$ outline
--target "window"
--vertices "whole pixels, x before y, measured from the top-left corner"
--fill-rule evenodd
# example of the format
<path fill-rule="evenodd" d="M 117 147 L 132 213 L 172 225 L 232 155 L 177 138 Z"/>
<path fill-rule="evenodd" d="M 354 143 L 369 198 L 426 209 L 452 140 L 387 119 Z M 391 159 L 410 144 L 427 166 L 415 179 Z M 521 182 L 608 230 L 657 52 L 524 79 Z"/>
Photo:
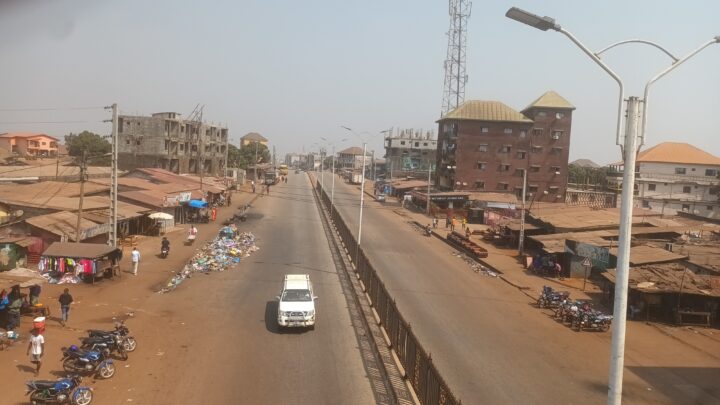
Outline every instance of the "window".
<path fill-rule="evenodd" d="M 130 140 L 126 140 L 126 145 L 129 145 L 130 144 Z"/>
<path fill-rule="evenodd" d="M 535 166 L 531 166 L 529 171 L 535 173 L 539 172 L 540 170 L 540 166 L 534 165 Z"/>
<path fill-rule="evenodd" d="M 546 117 L 546 115 L 547 115 L 545 111 L 538 111 L 536 115 L 536 117 Z"/>
<path fill-rule="evenodd" d="M 506 183 L 498 183 L 498 190 L 508 190 L 508 184 Z"/>
<path fill-rule="evenodd" d="M 486 144 L 482 144 L 478 146 L 477 151 L 480 152 L 487 152 L 488 148 L 488 145 Z"/>
<path fill-rule="evenodd" d="M 552 134 L 552 138 L 557 140 L 561 138 L 563 134 L 563 131 L 553 131 Z"/>
<path fill-rule="evenodd" d="M 522 177 L 523 177 L 524 171 L 524 169 L 516 169 L 515 172 L 515 176 Z"/>
<path fill-rule="evenodd" d="M 707 176 L 716 177 L 718 172 L 717 170 L 713 169 L 706 169 L 705 172 L 705 176 Z"/>
<path fill-rule="evenodd" d="M 503 145 L 501 148 L 500 152 L 503 153 L 509 153 L 511 150 L 512 145 Z"/>
<path fill-rule="evenodd" d="M 489 127 L 482 127 L 481 130 L 482 133 L 488 133 L 489 131 Z"/>
<path fill-rule="evenodd" d="M 180 143 L 182 144 L 179 144 L 179 149 L 180 151 L 184 151 L 184 144 Z"/>
<path fill-rule="evenodd" d="M 682 175 L 686 174 L 686 168 L 678 167 L 676 168 L 675 169 L 675 174 L 679 174 Z"/>
<path fill-rule="evenodd" d="M 558 155 L 562 153 L 563 148 L 561 147 L 554 147 L 551 149 L 551 153 L 556 154 Z"/>
<path fill-rule="evenodd" d="M 541 128 L 534 128 L 532 131 L 533 135 L 538 136 L 544 135 L 543 134 L 543 129 Z"/>
<path fill-rule="evenodd" d="M 712 205 L 708 205 L 707 207 L 706 205 L 706 209 L 710 211 L 714 210 L 713 209 L 713 206 Z"/>
<path fill-rule="evenodd" d="M 691 193 L 692 188 L 690 187 L 692 186 L 683 186 L 683 193 Z"/>
<path fill-rule="evenodd" d="M 475 184 L 475 188 L 478 189 L 484 189 L 485 185 L 485 182 L 483 181 L 476 181 Z"/>
<path fill-rule="evenodd" d="M 136 143 L 136 145 L 141 145 L 141 140 L 137 140 Z"/>
<path fill-rule="evenodd" d="M 527 131 L 523 130 L 521 131 L 520 132 L 520 138 L 525 138 L 527 134 Z"/>
<path fill-rule="evenodd" d="M 501 164 L 500 167 L 500 171 L 509 171 L 511 166 L 508 164 Z"/>
<path fill-rule="evenodd" d="M 506 134 L 512 134 L 513 132 L 512 128 L 504 128 L 504 131 L 502 131 Z"/>
<path fill-rule="evenodd" d="M 166 140 L 164 142 L 164 149 L 167 150 L 169 149 L 169 142 L 170 141 Z"/>
<path fill-rule="evenodd" d="M 180 132 L 183 133 L 185 132 L 185 127 L 186 126 L 182 125 L 180 127 Z"/>
<path fill-rule="evenodd" d="M 645 208 L 650 208 L 650 204 L 648 200 L 643 200 L 642 203 L 642 207 Z"/>
<path fill-rule="evenodd" d="M 525 151 L 518 151 L 516 157 L 519 159 L 525 159 L 526 157 L 527 152 Z"/>
<path fill-rule="evenodd" d="M 423 146 L 428 146 L 428 144 L 429 143 L 425 142 L 424 141 Z"/>
<path fill-rule="evenodd" d="M 415 142 L 415 147 L 419 147 L 420 142 L 419 144 L 419 142 Z"/>
<path fill-rule="evenodd" d="M 564 113 L 560 112 L 557 112 L 555 115 L 556 119 L 560 119 L 564 118 Z"/>
<path fill-rule="evenodd" d="M 532 146 L 531 151 L 533 153 L 541 153 L 542 151 L 542 146 Z"/>
<path fill-rule="evenodd" d="M 405 141 L 401 141 L 400 143 L 401 145 L 405 145 L 406 142 Z"/>
<path fill-rule="evenodd" d="M 648 191 L 656 191 L 656 184 L 651 184 L 653 183 L 649 184 L 648 185 Z"/>
<path fill-rule="evenodd" d="M 550 169 L 550 171 L 556 174 L 558 174 L 560 171 L 560 167 L 556 166 L 552 166 Z"/>
<path fill-rule="evenodd" d="M 536 185 L 529 185 L 528 187 L 528 191 L 534 193 L 538 191 L 538 186 Z"/>
<path fill-rule="evenodd" d="M 44 147 L 47 143 L 45 142 L 41 142 L 41 143 Z"/>
<path fill-rule="evenodd" d="M 682 207 L 682 211 L 686 211 L 686 212 L 690 210 L 690 205 L 688 204 L 683 204 Z"/>
<path fill-rule="evenodd" d="M 486 162 L 477 162 L 476 168 L 479 170 L 485 170 L 486 166 Z"/>

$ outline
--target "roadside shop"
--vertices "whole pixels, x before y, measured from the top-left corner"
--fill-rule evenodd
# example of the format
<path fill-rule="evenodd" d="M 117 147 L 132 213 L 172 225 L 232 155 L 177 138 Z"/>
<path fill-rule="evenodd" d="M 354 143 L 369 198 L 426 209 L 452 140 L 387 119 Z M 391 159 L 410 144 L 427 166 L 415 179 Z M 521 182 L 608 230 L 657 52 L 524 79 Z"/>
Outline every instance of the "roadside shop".
<path fill-rule="evenodd" d="M 55 242 L 48 247 L 43 253 L 38 264 L 38 268 L 42 276 L 46 278 L 50 284 L 62 284 L 69 283 L 73 284 L 83 281 L 94 283 L 97 277 L 112 277 L 120 274 L 119 265 L 123 252 L 117 248 L 103 244 L 79 243 Z"/>

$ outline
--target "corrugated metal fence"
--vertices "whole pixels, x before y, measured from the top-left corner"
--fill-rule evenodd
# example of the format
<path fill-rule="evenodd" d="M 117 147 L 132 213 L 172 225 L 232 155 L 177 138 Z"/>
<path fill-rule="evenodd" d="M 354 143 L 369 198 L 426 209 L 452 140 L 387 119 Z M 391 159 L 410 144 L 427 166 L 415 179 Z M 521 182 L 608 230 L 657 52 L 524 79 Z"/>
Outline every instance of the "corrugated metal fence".
<path fill-rule="evenodd" d="M 430 355 L 421 345 L 412 330 L 409 323 L 404 320 L 395 303 L 364 252 L 362 248 L 358 248 L 355 238 L 347 225 L 336 210 L 332 210 L 331 215 L 335 226 L 355 266 L 355 270 L 358 274 L 371 300 L 371 304 L 377 313 L 395 351 L 406 373 L 406 377 L 410 382 L 421 403 L 425 405 L 453 405 L 461 403 L 452 393 L 433 363 Z M 316 186 L 326 209 L 330 207 L 330 199 L 323 189 L 318 181 Z"/>

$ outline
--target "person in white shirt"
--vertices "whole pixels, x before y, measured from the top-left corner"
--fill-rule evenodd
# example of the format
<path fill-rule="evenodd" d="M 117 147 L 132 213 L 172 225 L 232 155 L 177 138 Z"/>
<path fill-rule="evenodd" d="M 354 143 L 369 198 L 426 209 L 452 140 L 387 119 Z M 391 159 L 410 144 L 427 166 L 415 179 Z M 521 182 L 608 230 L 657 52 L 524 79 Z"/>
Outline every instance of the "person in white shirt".
<path fill-rule="evenodd" d="M 31 356 L 31 362 L 36 363 L 36 368 L 35 375 L 38 376 L 41 366 L 41 362 L 44 351 L 44 337 L 41 335 L 39 330 L 36 328 L 32 330 L 32 335 L 29 341 L 28 349 L 27 350 L 27 354 Z"/>
<path fill-rule="evenodd" d="M 133 275 L 137 275 L 138 267 L 140 259 L 140 252 L 136 249 L 138 248 L 134 247 L 132 252 L 131 253 L 131 257 L 133 268 Z"/>

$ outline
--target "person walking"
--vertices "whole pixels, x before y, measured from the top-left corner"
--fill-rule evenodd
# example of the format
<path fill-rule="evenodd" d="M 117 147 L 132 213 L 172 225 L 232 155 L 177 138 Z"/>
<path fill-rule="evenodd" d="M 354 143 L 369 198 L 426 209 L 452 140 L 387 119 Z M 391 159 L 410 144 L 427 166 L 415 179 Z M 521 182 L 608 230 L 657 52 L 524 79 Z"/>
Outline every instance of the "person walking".
<path fill-rule="evenodd" d="M 561 280 L 563 279 L 562 274 L 562 268 L 559 262 L 556 261 L 554 266 L 555 274 L 556 272 L 556 277 Z"/>
<path fill-rule="evenodd" d="M 32 335 L 29 340 L 27 351 L 27 355 L 31 355 L 31 362 L 36 364 L 35 376 L 38 376 L 41 366 L 42 358 L 44 351 L 44 345 L 45 341 L 43 336 L 37 328 L 32 329 Z"/>
<path fill-rule="evenodd" d="M 255 181 L 253 179 L 251 182 L 252 192 L 255 193 L 256 193 Z"/>
<path fill-rule="evenodd" d="M 0 292 L 0 327 L 5 328 L 7 321 L 7 312 L 9 304 L 10 303 L 8 297 L 7 291 L 3 288 Z"/>
<path fill-rule="evenodd" d="M 211 220 L 214 221 L 216 220 L 217 215 L 217 211 L 215 207 L 214 206 L 211 210 Z"/>
<path fill-rule="evenodd" d="M 69 316 L 70 306 L 73 301 L 73 296 L 69 293 L 69 289 L 65 288 L 63 292 L 59 297 L 58 300 L 60 304 L 61 310 L 61 320 L 60 322 L 62 326 L 65 326 Z"/>
<path fill-rule="evenodd" d="M 437 217 L 434 217 L 432 221 L 432 225 L 434 229 L 436 229 L 438 225 L 438 221 Z"/>
<path fill-rule="evenodd" d="M 446 230 L 448 227 L 449 229 L 449 227 L 451 223 L 451 219 L 448 215 L 446 218 L 445 225 Z"/>
<path fill-rule="evenodd" d="M 137 275 L 140 258 L 140 253 L 137 249 L 137 247 L 134 247 L 132 252 L 131 253 L 131 257 L 133 268 L 133 275 Z"/>
<path fill-rule="evenodd" d="M 462 229 L 465 229 L 467 226 L 467 218 L 463 217 L 462 222 Z"/>
<path fill-rule="evenodd" d="M 456 227 L 456 222 L 457 222 L 455 218 L 453 217 L 451 220 L 450 228 L 451 232 L 454 231 L 455 227 Z"/>

